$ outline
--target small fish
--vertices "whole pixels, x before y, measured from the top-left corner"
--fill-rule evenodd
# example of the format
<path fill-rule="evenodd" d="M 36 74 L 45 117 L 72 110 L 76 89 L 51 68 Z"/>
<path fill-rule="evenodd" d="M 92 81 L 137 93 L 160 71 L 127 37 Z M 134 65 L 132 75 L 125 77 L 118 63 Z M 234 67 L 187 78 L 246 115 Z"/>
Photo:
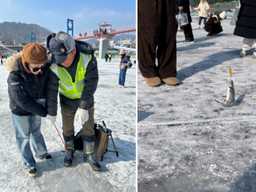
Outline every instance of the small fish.
<path fill-rule="evenodd" d="M 234 84 L 233 80 L 229 80 L 228 83 L 227 92 L 226 97 L 224 101 L 224 104 L 228 106 L 231 106 L 235 104 L 235 91 Z"/>
<path fill-rule="evenodd" d="M 217 100 L 215 101 L 221 104 L 226 107 L 228 107 L 232 106 L 236 104 L 235 96 L 235 92 L 234 83 L 232 79 L 233 73 L 233 71 L 231 67 L 229 67 L 228 70 L 228 79 L 227 86 L 228 84 L 227 89 L 226 98 L 224 100 L 224 102 L 222 102 Z"/>

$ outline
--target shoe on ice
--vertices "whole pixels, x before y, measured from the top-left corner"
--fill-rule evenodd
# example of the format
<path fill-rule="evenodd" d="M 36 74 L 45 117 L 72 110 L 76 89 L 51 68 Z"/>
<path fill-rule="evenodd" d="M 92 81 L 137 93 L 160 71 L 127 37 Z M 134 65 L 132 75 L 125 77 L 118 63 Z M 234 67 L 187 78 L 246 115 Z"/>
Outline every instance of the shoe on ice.
<path fill-rule="evenodd" d="M 148 86 L 152 87 L 156 87 L 161 85 L 161 81 L 159 77 L 152 77 L 150 78 L 144 78 L 145 81 Z"/>
<path fill-rule="evenodd" d="M 194 42 L 194 39 L 192 38 L 189 38 L 185 39 L 185 42 Z"/>
<path fill-rule="evenodd" d="M 64 165 L 65 167 L 69 167 L 72 166 L 73 156 L 73 152 L 74 154 L 73 150 L 66 150 L 65 153 L 64 161 Z"/>
<path fill-rule="evenodd" d="M 85 140 L 84 140 L 83 144 L 84 148 L 83 150 L 84 156 L 84 160 L 88 162 L 91 167 L 94 171 L 101 171 L 101 166 L 97 161 L 94 155 L 95 146 L 95 142 L 89 142 Z"/>
<path fill-rule="evenodd" d="M 243 49 L 240 51 L 240 57 L 245 57 L 247 55 L 247 51 Z"/>
<path fill-rule="evenodd" d="M 256 58 L 256 51 L 254 51 L 253 54 L 253 58 Z"/>
<path fill-rule="evenodd" d="M 169 78 L 165 78 L 161 80 L 166 84 L 170 86 L 176 86 L 182 83 L 175 77 L 167 77 Z"/>
<path fill-rule="evenodd" d="M 40 156 L 39 155 L 39 159 L 44 160 L 44 159 L 49 160 L 47 159 L 52 159 L 52 156 L 48 153 L 46 153 L 44 154 Z"/>
<path fill-rule="evenodd" d="M 34 177 L 37 175 L 37 169 L 33 167 L 34 168 L 30 168 L 28 171 L 29 176 Z"/>
<path fill-rule="evenodd" d="M 70 167 L 72 165 L 74 150 L 74 141 L 72 136 L 72 138 L 68 138 L 64 136 L 65 144 L 65 149 L 64 164 L 65 167 Z"/>
<path fill-rule="evenodd" d="M 97 162 L 99 161 L 96 161 L 94 157 L 92 156 L 94 155 L 87 155 L 87 157 L 85 158 L 91 167 L 94 171 L 101 171 L 101 165 Z"/>

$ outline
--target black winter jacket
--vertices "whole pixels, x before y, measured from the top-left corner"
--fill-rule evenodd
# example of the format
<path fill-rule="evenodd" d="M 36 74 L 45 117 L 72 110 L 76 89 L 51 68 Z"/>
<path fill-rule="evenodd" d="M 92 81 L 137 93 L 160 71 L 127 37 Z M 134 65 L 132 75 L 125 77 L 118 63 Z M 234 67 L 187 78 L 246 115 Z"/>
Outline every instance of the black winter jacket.
<path fill-rule="evenodd" d="M 26 72 L 21 62 L 20 53 L 7 59 L 5 66 L 9 73 L 8 80 L 8 88 L 10 107 L 11 110 L 14 114 L 23 116 L 28 115 L 38 115 L 44 117 L 48 114 L 51 115 L 57 115 L 57 97 L 56 97 L 58 89 L 58 80 L 55 74 L 49 69 L 50 63 L 46 64 L 42 69 L 42 74 L 36 75 L 30 74 Z"/>
<path fill-rule="evenodd" d="M 239 12 L 238 19 L 234 33 L 234 34 L 245 38 L 254 39 L 256 38 L 256 0 L 241 0 L 241 7 Z"/>

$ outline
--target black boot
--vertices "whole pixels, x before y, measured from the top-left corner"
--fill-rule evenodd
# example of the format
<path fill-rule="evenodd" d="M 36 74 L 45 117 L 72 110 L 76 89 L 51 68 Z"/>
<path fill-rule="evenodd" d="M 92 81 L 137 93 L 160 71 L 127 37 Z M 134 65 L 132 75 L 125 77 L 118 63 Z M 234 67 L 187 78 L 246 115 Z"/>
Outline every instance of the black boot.
<path fill-rule="evenodd" d="M 101 171 L 101 166 L 97 160 L 95 158 L 93 154 L 89 154 L 91 155 L 87 155 L 87 161 L 94 171 Z"/>
<path fill-rule="evenodd" d="M 90 142 L 84 141 L 84 160 L 87 161 L 94 171 L 101 171 L 101 166 L 96 159 L 94 155 L 94 144 L 95 146 L 94 142 Z"/>
<path fill-rule="evenodd" d="M 72 165 L 74 150 L 74 145 L 73 140 L 69 140 L 71 141 L 66 141 L 65 144 L 65 150 L 64 165 L 66 167 L 70 167 Z"/>
<path fill-rule="evenodd" d="M 37 170 L 34 166 L 32 169 L 31 167 L 28 171 L 29 176 L 33 177 L 37 176 Z"/>

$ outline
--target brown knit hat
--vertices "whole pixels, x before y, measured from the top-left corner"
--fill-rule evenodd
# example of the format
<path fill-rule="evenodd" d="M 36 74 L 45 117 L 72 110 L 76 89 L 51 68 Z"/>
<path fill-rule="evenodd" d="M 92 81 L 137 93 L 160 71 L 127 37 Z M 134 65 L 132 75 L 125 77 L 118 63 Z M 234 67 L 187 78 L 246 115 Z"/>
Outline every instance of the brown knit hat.
<path fill-rule="evenodd" d="M 46 48 L 41 45 L 37 43 L 27 43 L 23 48 L 21 58 L 22 56 L 22 63 L 25 64 L 43 64 L 47 62 L 47 52 Z"/>

